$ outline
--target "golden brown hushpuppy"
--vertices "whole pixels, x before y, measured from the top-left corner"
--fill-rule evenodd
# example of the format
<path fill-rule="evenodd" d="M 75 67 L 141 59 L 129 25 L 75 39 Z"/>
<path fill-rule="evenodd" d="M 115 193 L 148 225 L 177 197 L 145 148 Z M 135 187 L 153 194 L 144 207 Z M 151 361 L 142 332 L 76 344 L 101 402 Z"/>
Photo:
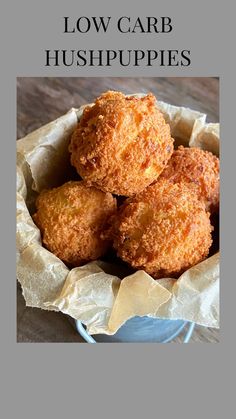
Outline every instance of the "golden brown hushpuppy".
<path fill-rule="evenodd" d="M 210 152 L 202 150 L 198 148 L 185 148 L 181 146 L 176 150 L 174 151 L 170 160 L 158 180 L 167 179 L 174 183 L 185 182 L 196 185 L 199 199 L 203 199 L 206 205 L 206 209 L 212 212 L 217 212 L 219 205 L 219 159 Z"/>
<path fill-rule="evenodd" d="M 109 193 L 105 193 L 92 187 L 86 187 L 83 181 L 70 181 L 59 187 L 49 190 L 43 191 L 38 197 L 36 201 L 37 212 L 34 214 L 33 219 L 40 230 L 45 247 L 66 263 L 74 266 L 78 266 L 86 262 L 97 259 L 106 252 L 109 244 L 108 240 L 103 240 L 100 236 L 108 217 L 112 215 L 116 210 L 116 199 Z"/>
<path fill-rule="evenodd" d="M 110 221 L 111 228 L 106 233 L 113 241 L 113 245 L 119 257 L 136 269 L 142 269 L 157 279 L 163 277 L 177 277 L 184 271 L 206 258 L 210 247 L 212 243 L 211 234 L 212 229 L 209 218 L 209 213 L 206 212 L 204 203 L 198 200 L 194 187 L 181 183 L 176 184 L 163 180 L 148 187 L 142 192 L 134 197 L 127 199 Z"/>
<path fill-rule="evenodd" d="M 163 116 L 156 106 L 156 100 L 153 94 L 149 94 L 141 98 L 126 96 L 119 92 L 108 91 L 98 98 L 93 106 L 86 107 L 71 140 L 69 148 L 71 155 L 71 162 L 81 177 L 86 181 L 87 185 L 93 185 L 106 192 L 110 192 L 119 195 L 130 196 L 141 191 L 147 186 L 156 180 L 166 165 L 173 151 L 173 140 L 170 133 L 170 127 L 165 121 Z"/>

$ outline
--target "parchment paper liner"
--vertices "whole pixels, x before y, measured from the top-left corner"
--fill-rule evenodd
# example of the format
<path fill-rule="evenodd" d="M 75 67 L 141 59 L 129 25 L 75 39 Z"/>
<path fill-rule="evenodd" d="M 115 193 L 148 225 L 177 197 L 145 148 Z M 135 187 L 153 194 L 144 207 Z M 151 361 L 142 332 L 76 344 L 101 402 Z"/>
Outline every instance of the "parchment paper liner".
<path fill-rule="evenodd" d="M 69 166 L 68 141 L 83 111 L 84 106 L 79 109 L 72 108 L 67 114 L 31 133 L 17 142 L 17 277 L 20 283 L 27 306 L 50 310 L 60 311 L 82 321 L 87 327 L 90 334 L 98 333 L 113 334 L 127 320 L 135 315 L 187 320 L 209 327 L 219 328 L 219 253 L 216 254 L 182 274 L 178 280 L 165 278 L 156 281 L 142 270 L 119 280 L 119 266 L 115 267 L 117 277 L 106 272 L 106 264 L 100 261 L 89 263 L 84 266 L 70 270 L 62 261 L 42 246 L 40 234 L 29 213 L 33 211 L 35 198 L 42 189 L 61 185 L 65 180 L 63 176 Z M 219 124 L 206 124 L 206 115 L 186 108 L 173 106 L 159 101 L 157 105 L 164 114 L 166 121 L 170 124 L 172 135 L 178 144 L 201 147 L 219 155 Z"/>

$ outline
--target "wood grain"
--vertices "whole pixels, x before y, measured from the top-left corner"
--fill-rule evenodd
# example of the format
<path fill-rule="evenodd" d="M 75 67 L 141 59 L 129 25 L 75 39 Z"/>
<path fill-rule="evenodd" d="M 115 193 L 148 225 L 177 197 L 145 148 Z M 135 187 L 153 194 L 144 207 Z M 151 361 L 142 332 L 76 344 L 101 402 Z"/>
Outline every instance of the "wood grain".
<path fill-rule="evenodd" d="M 219 122 L 219 78 L 190 78 L 186 77 L 164 78 L 126 78 L 122 77 L 116 78 L 101 77 L 97 78 L 77 78 L 73 77 L 47 78 L 19 77 L 17 81 L 17 138 L 21 138 L 30 132 L 64 114 L 72 107 L 76 108 L 86 103 L 93 102 L 94 98 L 107 90 L 118 90 L 127 94 L 139 92 L 143 93 L 152 92 L 159 99 L 175 105 L 188 107 L 206 113 L 208 122 Z M 60 313 L 52 312 L 26 307 L 19 283 L 17 289 L 17 342 L 83 342 L 68 317 Z M 219 330 L 196 326 L 190 343 L 219 343 Z M 181 335 L 173 341 L 177 343 L 182 341 Z"/>

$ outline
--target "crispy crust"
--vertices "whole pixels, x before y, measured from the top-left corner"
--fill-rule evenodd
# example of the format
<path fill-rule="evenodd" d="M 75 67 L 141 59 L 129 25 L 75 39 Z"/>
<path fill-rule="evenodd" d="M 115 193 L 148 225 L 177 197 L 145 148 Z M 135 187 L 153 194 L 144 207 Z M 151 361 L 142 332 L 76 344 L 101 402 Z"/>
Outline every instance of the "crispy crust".
<path fill-rule="evenodd" d="M 212 228 L 210 224 L 209 215 L 205 210 L 204 203 L 197 199 L 195 188 L 182 183 L 176 184 L 163 180 L 147 188 L 140 194 L 126 200 L 117 213 L 110 221 L 111 227 L 107 234 L 113 241 L 113 245 L 117 252 L 118 256 L 135 268 L 144 270 L 156 278 L 172 276 L 177 277 L 184 271 L 206 258 L 212 242 L 211 235 Z"/>
<path fill-rule="evenodd" d="M 173 154 L 166 167 L 159 178 L 158 181 L 162 179 L 167 179 L 174 183 L 184 182 L 196 185 L 199 199 L 203 199 L 206 205 L 206 209 L 212 212 L 217 212 L 219 207 L 219 159 L 210 152 L 202 150 L 198 148 L 185 148 L 181 145 Z"/>
<path fill-rule="evenodd" d="M 74 182 L 70 181 L 60 187 L 41 192 L 36 201 L 36 205 L 37 211 L 33 218 L 41 233 L 43 243 L 49 250 L 66 263 L 77 266 L 89 261 L 95 260 L 105 253 L 110 243 L 108 240 L 103 240 L 100 236 L 108 217 L 112 215 L 116 210 L 116 199 L 109 193 L 105 193 L 92 187 L 90 188 L 86 187 L 83 181 Z"/>
<path fill-rule="evenodd" d="M 157 109 L 155 95 L 149 94 L 142 98 L 128 97 L 118 92 L 108 91 L 96 100 L 94 105 L 85 108 L 83 115 L 72 137 L 69 149 L 71 153 L 71 163 L 77 170 L 80 176 L 86 181 L 87 185 L 93 185 L 106 192 L 110 192 L 119 195 L 130 196 L 141 191 L 147 186 L 156 180 L 166 165 L 173 151 L 173 139 L 171 138 L 169 125 L 165 121 L 161 112 Z"/>

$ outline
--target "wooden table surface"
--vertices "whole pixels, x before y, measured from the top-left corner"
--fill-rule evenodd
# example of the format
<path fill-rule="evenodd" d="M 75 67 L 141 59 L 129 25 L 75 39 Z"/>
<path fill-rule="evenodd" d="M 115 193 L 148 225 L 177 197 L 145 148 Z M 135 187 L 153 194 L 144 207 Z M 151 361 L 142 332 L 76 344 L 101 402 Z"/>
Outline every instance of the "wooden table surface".
<path fill-rule="evenodd" d="M 93 78 L 76 78 L 72 77 L 52 78 L 17 78 L 17 139 L 21 138 L 32 131 L 67 112 L 72 107 L 78 107 L 86 103 L 91 103 L 98 95 L 107 90 L 119 90 L 127 94 L 140 92 L 144 93 L 153 92 L 158 99 L 175 105 L 188 107 L 206 113 L 208 122 L 219 122 L 219 80 L 215 78 L 125 78 L 109 78 L 105 77 Z M 82 338 L 76 332 L 72 322 L 64 314 L 26 307 L 19 282 L 17 288 L 17 342 L 83 342 Z M 219 343 L 219 330 L 196 326 L 190 342 Z M 176 338 L 174 342 L 181 342 L 181 336 Z"/>

